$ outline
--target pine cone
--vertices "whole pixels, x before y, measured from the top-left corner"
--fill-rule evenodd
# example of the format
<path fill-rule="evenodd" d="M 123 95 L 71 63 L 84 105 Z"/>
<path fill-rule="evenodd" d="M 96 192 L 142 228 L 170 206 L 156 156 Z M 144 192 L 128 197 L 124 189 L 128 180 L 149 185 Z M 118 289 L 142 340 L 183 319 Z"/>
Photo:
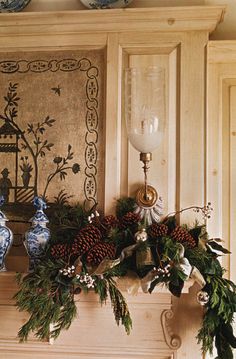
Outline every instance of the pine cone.
<path fill-rule="evenodd" d="M 126 229 L 126 228 L 131 226 L 137 225 L 140 220 L 140 218 L 138 214 L 131 212 L 129 212 L 121 218 L 120 223 L 121 228 Z"/>
<path fill-rule="evenodd" d="M 106 258 L 111 259 L 113 259 L 115 256 L 116 249 L 114 244 L 112 244 L 104 242 L 97 242 L 93 247 L 88 253 L 86 259 L 88 264 L 91 264 L 96 265 L 100 264 L 102 260 Z"/>
<path fill-rule="evenodd" d="M 168 232 L 168 226 L 164 225 L 166 224 L 160 224 L 154 223 L 149 227 L 148 231 L 148 235 L 152 238 L 156 238 L 159 237 L 166 236 Z"/>
<path fill-rule="evenodd" d="M 71 249 L 71 254 L 78 257 L 79 256 L 87 252 L 96 242 L 100 241 L 102 237 L 101 233 L 99 229 L 93 225 L 87 225 L 87 226 L 80 230 L 80 231 L 75 238 Z"/>
<path fill-rule="evenodd" d="M 185 228 L 179 226 L 175 226 L 177 227 L 171 232 L 171 237 L 176 241 L 186 245 L 191 248 L 192 248 L 196 247 L 196 243 L 194 239 Z"/>
<path fill-rule="evenodd" d="M 50 249 L 51 256 L 55 259 L 61 259 L 65 261 L 66 262 L 68 262 L 70 255 L 70 246 L 68 246 L 68 244 L 63 243 L 61 244 L 54 244 Z"/>
<path fill-rule="evenodd" d="M 111 230 L 112 229 L 117 227 L 118 225 L 118 221 L 116 217 L 112 215 L 107 215 L 109 216 L 106 216 L 102 219 L 101 224 L 101 231 L 105 234 Z"/>

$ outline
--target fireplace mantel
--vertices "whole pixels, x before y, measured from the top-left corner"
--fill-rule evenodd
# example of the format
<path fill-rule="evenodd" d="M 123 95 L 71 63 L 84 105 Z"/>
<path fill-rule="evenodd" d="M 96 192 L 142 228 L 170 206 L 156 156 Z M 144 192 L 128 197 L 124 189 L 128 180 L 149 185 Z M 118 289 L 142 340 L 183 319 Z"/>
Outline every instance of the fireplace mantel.
<path fill-rule="evenodd" d="M 26 344 L 19 344 L 16 336 L 20 327 L 27 318 L 27 314 L 17 311 L 13 297 L 17 290 L 14 272 L 0 273 L 0 316 L 1 320 L 0 333 L 0 347 L 1 353 L 6 353 L 6 358 L 14 358 L 17 350 L 17 358 L 24 358 L 31 355 L 41 359 L 47 359 L 49 354 L 53 358 L 62 359 L 70 357 L 83 358 L 121 358 L 173 358 L 181 343 L 181 338 L 173 332 L 172 323 L 174 316 L 172 308 L 172 296 L 165 286 L 157 289 L 151 294 L 142 293 L 141 288 L 134 294 L 127 293 L 132 284 L 132 280 L 123 278 L 119 283 L 119 287 L 122 291 L 129 305 L 133 321 L 133 329 L 130 335 L 126 335 L 122 327 L 117 327 L 113 317 L 111 306 L 109 302 L 101 307 L 98 297 L 95 293 L 81 294 L 77 297 L 78 316 L 68 331 L 64 331 L 56 341 L 40 342 L 31 336 Z M 189 289 L 193 284 L 191 280 L 184 286 L 183 295 L 188 295 Z"/>
<path fill-rule="evenodd" d="M 205 127 L 206 51 L 209 35 L 223 19 L 225 6 L 190 6 L 166 8 L 133 8 L 118 10 L 91 11 L 87 10 L 77 11 L 4 14 L 0 14 L 0 52 L 8 57 L 10 53 L 18 53 L 20 57 L 26 52 L 76 50 L 99 49 L 103 51 L 105 80 L 104 102 L 105 144 L 104 169 L 104 188 L 100 189 L 104 196 L 104 209 L 107 214 L 114 212 L 116 198 L 134 194 L 143 177 L 137 154 L 128 144 L 124 123 L 123 108 L 123 69 L 128 66 L 163 66 L 167 75 L 166 89 L 168 120 L 165 140 L 158 153 L 154 153 L 149 179 L 162 195 L 165 203 L 165 214 L 193 205 L 202 205 L 206 197 L 205 150 L 206 131 Z M 135 297 L 125 292 L 133 319 L 133 332 L 127 337 L 122 328 L 117 329 L 109 303 L 101 308 L 94 293 L 78 296 L 78 318 L 73 324 L 70 330 L 66 332 L 52 345 L 47 342 L 41 343 L 30 337 L 28 344 L 18 344 L 16 337 L 17 330 L 27 318 L 27 314 L 16 310 L 12 297 L 16 290 L 13 272 L 0 273 L 0 351 L 4 359 L 60 359 L 75 358 L 98 359 L 170 359 L 183 358 L 200 359 L 201 353 L 195 339 L 201 318 L 201 311 L 195 297 L 190 294 L 183 294 L 183 300 L 174 302 L 173 298 L 169 292 L 165 290 L 150 295 L 139 292 Z M 21 266 L 23 256 L 11 253 L 9 263 L 13 263 L 9 270 L 18 270 Z M 185 223 L 193 223 L 196 214 L 184 214 L 182 218 Z M 173 308 L 179 318 L 173 320 Z"/>

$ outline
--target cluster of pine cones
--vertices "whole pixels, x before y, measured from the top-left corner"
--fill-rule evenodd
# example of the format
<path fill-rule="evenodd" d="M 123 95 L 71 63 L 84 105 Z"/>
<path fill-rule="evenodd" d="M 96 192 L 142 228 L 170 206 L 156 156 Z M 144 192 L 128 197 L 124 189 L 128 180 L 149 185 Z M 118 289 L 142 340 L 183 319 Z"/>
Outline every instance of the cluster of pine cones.
<path fill-rule="evenodd" d="M 148 234 L 151 238 L 155 239 L 159 239 L 157 238 L 169 235 L 175 241 L 179 242 L 184 245 L 189 247 L 190 248 L 195 248 L 197 244 L 195 240 L 192 236 L 188 231 L 188 230 L 178 225 L 171 231 L 169 231 L 169 229 L 167 225 L 154 223 L 149 227 Z"/>
<path fill-rule="evenodd" d="M 111 215 L 105 217 L 99 222 L 89 224 L 80 230 L 74 239 L 72 245 L 64 244 L 56 244 L 51 247 L 51 256 L 56 259 L 61 259 L 67 262 L 73 261 L 80 256 L 85 256 L 87 264 L 94 265 L 99 265 L 104 258 L 113 259 L 116 254 L 116 248 L 114 244 L 104 241 L 104 238 L 107 238 L 110 231 L 115 228 L 123 229 L 128 228 L 136 228 L 140 220 L 139 216 L 133 212 L 129 212 L 118 220 L 115 216 Z M 191 248 L 196 247 L 196 242 L 187 229 L 177 225 L 173 230 L 170 230 L 166 224 L 162 223 L 163 224 L 153 223 L 148 230 L 148 236 L 152 239 L 157 239 L 164 236 L 170 236 L 173 240 Z"/>
<path fill-rule="evenodd" d="M 88 264 L 93 265 L 99 265 L 104 258 L 113 259 L 116 253 L 116 248 L 114 244 L 106 242 L 102 239 L 107 237 L 110 231 L 115 228 L 125 228 L 135 226 L 140 220 L 139 216 L 131 212 L 129 212 L 119 220 L 113 215 L 105 216 L 100 222 L 95 224 L 91 223 L 81 229 L 75 237 L 73 241 L 72 245 L 64 244 L 56 244 L 51 247 L 51 256 L 56 259 L 61 259 L 67 262 L 76 258 L 80 256 L 84 255 Z"/>

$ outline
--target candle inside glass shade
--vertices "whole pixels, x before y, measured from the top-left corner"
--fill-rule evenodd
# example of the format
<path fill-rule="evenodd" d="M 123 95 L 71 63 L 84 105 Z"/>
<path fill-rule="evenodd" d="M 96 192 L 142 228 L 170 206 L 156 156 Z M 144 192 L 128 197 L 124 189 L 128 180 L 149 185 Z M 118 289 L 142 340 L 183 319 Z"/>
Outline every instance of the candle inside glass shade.
<path fill-rule="evenodd" d="M 135 149 L 142 153 L 149 153 L 156 149 L 160 144 L 163 138 L 165 123 L 165 82 L 164 69 L 158 67 L 134 68 L 125 69 L 125 114 L 128 138 L 130 142 Z"/>

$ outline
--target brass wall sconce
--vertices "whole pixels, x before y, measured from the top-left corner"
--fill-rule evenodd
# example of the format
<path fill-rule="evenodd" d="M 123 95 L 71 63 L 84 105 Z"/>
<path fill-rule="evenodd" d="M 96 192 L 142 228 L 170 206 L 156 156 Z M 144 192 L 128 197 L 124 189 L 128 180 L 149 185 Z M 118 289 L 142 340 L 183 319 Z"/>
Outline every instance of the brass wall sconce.
<path fill-rule="evenodd" d="M 157 221 L 160 216 L 161 208 L 160 198 L 155 188 L 148 183 L 147 174 L 149 169 L 149 165 L 152 159 L 152 153 L 161 143 L 163 139 L 165 124 L 165 76 L 164 69 L 159 67 L 142 67 L 138 68 L 133 67 L 125 69 L 125 115 L 128 138 L 133 147 L 140 152 L 140 159 L 143 163 L 144 179 L 144 185 L 138 189 L 136 196 L 136 201 L 142 215 L 147 218 L 148 222 Z"/>

